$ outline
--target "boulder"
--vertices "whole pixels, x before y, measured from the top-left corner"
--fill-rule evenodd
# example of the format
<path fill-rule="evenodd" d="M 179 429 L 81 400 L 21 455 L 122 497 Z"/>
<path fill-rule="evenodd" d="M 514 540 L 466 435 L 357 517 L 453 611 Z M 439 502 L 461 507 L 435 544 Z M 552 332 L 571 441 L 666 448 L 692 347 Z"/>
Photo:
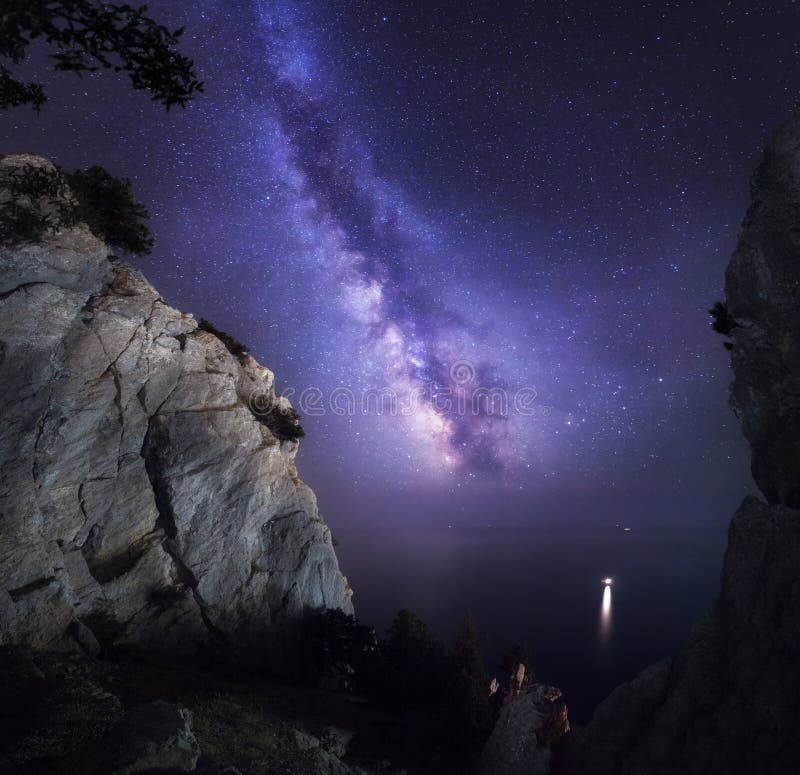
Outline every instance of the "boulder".
<path fill-rule="evenodd" d="M 297 748 L 308 755 L 313 763 L 314 772 L 320 775 L 366 775 L 365 771 L 358 767 L 353 767 L 340 760 L 346 753 L 350 741 L 354 735 L 350 731 L 341 729 L 337 727 L 329 726 L 324 729 L 320 738 L 301 730 L 294 730 L 294 741 Z"/>
<path fill-rule="evenodd" d="M 547 775 L 550 771 L 552 749 L 570 729 L 567 717 L 567 709 L 561 698 L 561 692 L 554 687 L 536 683 L 529 691 L 518 695 L 514 700 L 504 705 L 489 739 L 483 748 L 476 771 L 477 775 Z"/>
<path fill-rule="evenodd" d="M 95 742 L 75 757 L 69 770 L 77 775 L 125 775 L 159 769 L 190 771 L 194 770 L 200 755 L 200 750 L 192 729 L 192 715 L 190 711 L 159 700 L 137 707 L 125 715 L 112 729 L 108 735 Z"/>
<path fill-rule="evenodd" d="M 340 758 L 345 756 L 352 741 L 356 734 L 351 730 L 331 725 L 324 728 L 320 743 L 322 748 Z"/>

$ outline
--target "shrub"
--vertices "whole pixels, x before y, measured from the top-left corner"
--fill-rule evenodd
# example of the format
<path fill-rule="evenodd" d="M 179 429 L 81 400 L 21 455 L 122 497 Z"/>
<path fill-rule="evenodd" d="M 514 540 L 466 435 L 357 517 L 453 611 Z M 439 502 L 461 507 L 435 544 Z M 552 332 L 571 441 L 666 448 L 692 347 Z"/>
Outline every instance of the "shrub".
<path fill-rule="evenodd" d="M 338 610 L 329 610 L 311 615 L 305 620 L 302 639 L 304 671 L 309 684 L 318 685 L 322 679 L 334 679 L 348 688 L 363 693 L 373 705 L 402 714 L 397 719 L 415 719 L 416 755 L 424 748 L 430 756 L 443 756 L 439 771 L 468 772 L 491 732 L 499 708 L 490 703 L 488 675 L 485 668 L 477 628 L 468 616 L 452 648 L 448 648 L 414 612 L 404 608 L 397 615 L 383 638 L 377 639 L 373 630 Z M 516 658 L 520 649 L 514 649 L 511 658 Z M 420 735 L 419 723 L 424 725 L 424 733 Z"/>
<path fill-rule="evenodd" d="M 324 678 L 341 679 L 349 688 L 364 692 L 375 670 L 378 642 L 374 630 L 338 609 L 328 609 L 310 614 L 305 621 L 302 641 L 303 645 L 303 664 L 307 682 L 315 686 Z"/>
<path fill-rule="evenodd" d="M 8 192 L 8 200 L 0 204 L 0 244 L 10 246 L 39 241 L 47 232 L 52 232 L 84 222 L 94 234 L 119 251 L 136 254 L 150 253 L 154 240 L 144 221 L 149 217 L 146 209 L 132 198 L 130 180 L 116 178 L 101 167 L 96 165 L 84 171 L 78 170 L 65 174 L 60 170 L 28 164 L 4 173 L 0 186 Z"/>
<path fill-rule="evenodd" d="M 494 721 L 489 695 L 489 679 L 482 656 L 479 637 L 473 620 L 468 615 L 464 621 L 451 654 L 450 677 L 448 692 L 448 715 L 450 743 L 454 758 L 469 761 L 476 757 L 491 733 Z"/>
<path fill-rule="evenodd" d="M 298 413 L 290 407 L 283 407 L 270 397 L 265 401 L 261 401 L 268 396 L 256 393 L 248 405 L 255 418 L 268 428 L 278 439 L 289 440 L 301 438 L 305 436 Z M 198 329 L 211 333 L 221 341 L 229 352 L 242 362 L 249 351 L 247 346 L 216 326 L 206 319 L 200 318 Z"/>
<path fill-rule="evenodd" d="M 305 432 L 300 422 L 300 418 L 297 412 L 291 408 L 282 408 L 276 405 L 270 411 L 262 415 L 258 415 L 258 419 L 269 428 L 272 433 L 280 439 L 285 440 L 292 440 L 301 438 L 305 436 Z"/>
<path fill-rule="evenodd" d="M 491 732 L 496 712 L 489 704 L 489 679 L 483 662 L 478 635 L 472 620 L 467 618 L 453 648 L 449 649 L 416 614 L 406 608 L 399 612 L 367 665 L 370 673 L 358 677 L 370 700 L 378 706 L 397 711 L 412 711 L 424 714 L 428 739 L 425 744 L 439 748 L 445 760 L 446 771 L 467 772 Z"/>
<path fill-rule="evenodd" d="M 0 245 L 9 246 L 39 241 L 47 231 L 54 231 L 65 226 L 74 225 L 77 221 L 74 205 L 70 203 L 65 180 L 58 170 L 29 164 L 4 172 L 0 187 L 8 192 L 9 199 L 0 205 Z"/>
<path fill-rule="evenodd" d="M 714 331 L 728 337 L 734 329 L 741 326 L 730 313 L 726 305 L 722 302 L 716 302 L 708 312 L 713 318 L 711 326 Z"/>
<path fill-rule="evenodd" d="M 218 328 L 205 318 L 201 318 L 198 327 L 199 329 L 210 333 L 217 337 L 225 346 L 227 350 L 241 361 L 244 356 L 248 354 L 248 347 L 224 331 Z"/>
<path fill-rule="evenodd" d="M 527 645 L 519 641 L 515 641 L 504 654 L 501 660 L 500 666 L 502 673 L 506 678 L 510 687 L 518 691 L 524 691 L 536 682 L 536 678 L 535 671 L 529 665 L 529 654 Z M 525 670 L 522 684 L 517 686 L 520 665 L 524 666 Z"/>
<path fill-rule="evenodd" d="M 125 178 L 116 178 L 101 166 L 95 165 L 84 171 L 77 170 L 66 175 L 66 180 L 76 200 L 75 219 L 87 224 L 93 233 L 117 250 L 133 254 L 149 254 L 153 246 L 153 238 L 145 222 L 150 216 L 145 207 L 134 200 L 131 190 L 131 181 Z"/>
<path fill-rule="evenodd" d="M 377 688 L 381 704 L 400 709 L 440 707 L 445 703 L 448 666 L 447 650 L 445 644 L 436 637 L 418 615 L 407 609 L 399 611 L 381 644 L 382 680 Z"/>

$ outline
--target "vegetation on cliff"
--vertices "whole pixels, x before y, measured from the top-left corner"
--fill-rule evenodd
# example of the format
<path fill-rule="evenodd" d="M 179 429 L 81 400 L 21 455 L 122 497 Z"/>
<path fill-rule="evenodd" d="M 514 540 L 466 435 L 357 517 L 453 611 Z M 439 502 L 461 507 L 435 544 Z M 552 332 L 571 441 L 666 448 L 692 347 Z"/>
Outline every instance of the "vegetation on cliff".
<path fill-rule="evenodd" d="M 420 755 L 426 755 L 446 772 L 463 772 L 470 768 L 490 734 L 501 707 L 511 701 L 523 687 L 515 683 L 523 656 L 527 661 L 527 649 L 520 644 L 513 644 L 503 661 L 502 684 L 492 683 L 484 661 L 481 639 L 474 621 L 467 615 L 453 644 L 449 646 L 434 633 L 417 614 L 407 609 L 399 611 L 383 638 L 379 638 L 373 630 L 339 611 L 328 611 L 309 617 L 304 635 L 306 676 L 313 685 L 339 680 L 349 689 L 365 697 L 376 710 L 402 715 L 417 714 L 427 719 L 419 731 L 415 744 Z"/>
<path fill-rule="evenodd" d="M 94 234 L 116 251 L 131 254 L 148 254 L 153 247 L 153 238 L 145 221 L 150 217 L 146 208 L 134 199 L 129 179 L 115 177 L 102 167 L 95 165 L 87 169 L 65 173 L 57 168 L 30 164 L 7 171 L 0 181 L 0 188 L 6 192 L 0 207 L 0 244 L 7 247 L 37 242 L 47 234 L 82 223 L 86 224 Z"/>

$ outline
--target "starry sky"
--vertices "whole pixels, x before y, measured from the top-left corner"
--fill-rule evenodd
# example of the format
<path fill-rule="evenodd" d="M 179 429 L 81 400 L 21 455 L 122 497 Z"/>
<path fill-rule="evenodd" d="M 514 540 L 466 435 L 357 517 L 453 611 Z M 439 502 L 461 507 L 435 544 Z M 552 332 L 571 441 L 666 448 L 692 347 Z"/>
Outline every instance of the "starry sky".
<path fill-rule="evenodd" d="M 797 7 L 790 3 L 671 3 L 358 1 L 225 0 L 169 3 L 158 0 L 149 12 L 170 27 L 186 25 L 182 49 L 193 57 L 207 88 L 186 110 L 165 111 L 111 73 L 79 79 L 49 73 L 43 51 L 35 51 L 25 69 L 48 84 L 50 99 L 40 115 L 19 108 L 2 116 L 0 149 L 43 153 L 67 169 L 97 163 L 132 179 L 137 197 L 149 207 L 156 246 L 152 256 L 132 258 L 173 305 L 205 317 L 246 343 L 300 410 L 307 433 L 299 457 L 300 474 L 317 490 L 322 512 L 333 526 L 381 523 L 724 523 L 751 484 L 746 446 L 725 397 L 731 373 L 721 339 L 710 331 L 707 309 L 722 296 L 724 272 L 748 199 L 748 179 L 769 133 L 794 107 L 800 78 Z"/>

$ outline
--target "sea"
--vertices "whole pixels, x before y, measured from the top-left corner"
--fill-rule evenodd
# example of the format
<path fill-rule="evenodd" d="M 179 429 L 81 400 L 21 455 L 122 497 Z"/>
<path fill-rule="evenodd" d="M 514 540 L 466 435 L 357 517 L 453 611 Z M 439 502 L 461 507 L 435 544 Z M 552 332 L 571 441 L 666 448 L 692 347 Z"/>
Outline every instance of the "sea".
<path fill-rule="evenodd" d="M 694 624 L 705 616 L 717 594 L 727 526 L 629 528 L 621 524 L 601 527 L 504 526 L 458 527 L 380 526 L 337 529 L 337 555 L 353 589 L 357 619 L 383 632 L 401 607 L 413 610 L 442 638 L 451 642 L 467 613 L 476 621 L 490 673 L 500 676 L 500 658 L 513 642 L 522 641 L 528 648 L 530 664 L 538 679 L 561 688 L 573 723 L 586 724 L 594 710 L 616 685 L 631 679 L 645 667 L 680 650 Z"/>

